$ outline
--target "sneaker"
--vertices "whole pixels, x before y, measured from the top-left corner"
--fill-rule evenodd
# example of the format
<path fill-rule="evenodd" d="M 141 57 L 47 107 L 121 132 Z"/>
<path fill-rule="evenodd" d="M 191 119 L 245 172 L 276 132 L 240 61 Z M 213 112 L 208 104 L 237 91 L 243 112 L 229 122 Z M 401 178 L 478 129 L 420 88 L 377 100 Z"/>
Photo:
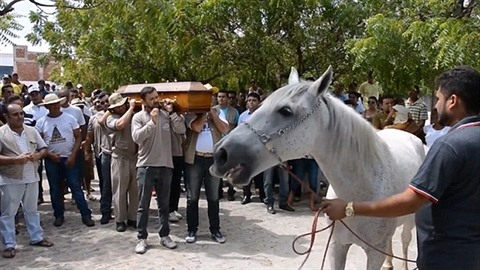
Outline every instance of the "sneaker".
<path fill-rule="evenodd" d="M 179 219 L 175 214 L 174 212 L 170 212 L 169 215 L 169 221 L 172 222 L 178 222 L 179 220 Z"/>
<path fill-rule="evenodd" d="M 224 237 L 221 233 L 222 232 L 219 231 L 212 233 L 212 235 L 211 235 L 213 239 L 217 242 L 222 244 L 225 243 L 226 239 Z"/>
<path fill-rule="evenodd" d="M 267 209 L 267 213 L 272 214 L 276 214 L 276 211 L 275 211 L 273 206 L 268 206 Z"/>
<path fill-rule="evenodd" d="M 164 236 L 166 237 L 161 237 L 160 244 L 170 249 L 175 249 L 177 246 L 176 242 L 173 241 L 170 237 L 171 236 Z"/>
<path fill-rule="evenodd" d="M 187 237 L 185 239 L 187 243 L 195 243 L 196 241 L 196 232 L 190 231 L 189 230 Z"/>
<path fill-rule="evenodd" d="M 175 216 L 179 219 L 183 219 L 183 217 L 179 212 L 175 211 L 174 212 Z"/>
<path fill-rule="evenodd" d="M 135 249 L 135 253 L 140 254 L 144 254 L 146 251 L 148 246 L 147 244 L 147 240 L 145 239 L 138 239 L 137 242 Z"/>

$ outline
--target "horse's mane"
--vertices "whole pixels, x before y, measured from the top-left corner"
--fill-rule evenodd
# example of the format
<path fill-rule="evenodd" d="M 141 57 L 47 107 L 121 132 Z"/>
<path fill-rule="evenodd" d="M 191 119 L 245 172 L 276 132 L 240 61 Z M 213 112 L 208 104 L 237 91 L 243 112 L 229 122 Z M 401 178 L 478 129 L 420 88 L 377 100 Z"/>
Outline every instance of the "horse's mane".
<path fill-rule="evenodd" d="M 363 169 L 371 169 L 371 164 L 376 162 L 385 158 L 385 153 L 389 153 L 389 148 L 385 142 L 376 134 L 375 128 L 358 114 L 358 113 L 347 106 L 342 102 L 328 93 L 323 93 L 320 97 L 324 103 L 329 112 L 329 122 L 326 126 L 337 136 L 328 145 L 333 156 L 328 157 L 337 160 L 348 157 L 353 158 L 360 158 L 358 161 Z"/>
<path fill-rule="evenodd" d="M 336 136 L 326 143 L 326 147 L 328 150 L 328 155 L 321 155 L 332 160 L 342 160 L 347 158 L 351 158 L 353 163 L 352 166 L 358 167 L 360 162 L 361 169 L 370 169 L 372 164 L 386 158 L 385 154 L 389 152 L 389 148 L 385 142 L 377 135 L 373 126 L 364 119 L 357 113 L 326 91 L 319 95 L 310 97 L 317 103 L 321 102 L 328 112 L 329 118 L 320 118 L 329 121 L 322 125 Z M 284 86 L 273 93 L 269 98 L 264 101 L 264 105 L 273 107 L 280 102 L 286 99 L 290 100 L 294 103 L 305 94 L 308 94 L 309 87 L 313 82 L 303 82 L 297 84 Z M 352 159 L 358 159 L 356 162 Z M 315 118 L 315 115 L 310 116 Z"/>

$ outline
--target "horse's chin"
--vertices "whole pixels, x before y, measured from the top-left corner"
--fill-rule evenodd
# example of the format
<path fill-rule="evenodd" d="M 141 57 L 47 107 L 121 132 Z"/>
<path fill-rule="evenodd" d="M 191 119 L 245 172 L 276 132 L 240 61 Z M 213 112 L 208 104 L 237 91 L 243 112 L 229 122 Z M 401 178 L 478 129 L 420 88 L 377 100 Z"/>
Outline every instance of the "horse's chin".
<path fill-rule="evenodd" d="M 232 184 L 236 186 L 243 186 L 248 184 L 250 180 L 251 176 L 251 173 L 249 169 L 246 165 L 242 163 L 230 169 L 225 176 L 227 180 L 228 181 Z"/>

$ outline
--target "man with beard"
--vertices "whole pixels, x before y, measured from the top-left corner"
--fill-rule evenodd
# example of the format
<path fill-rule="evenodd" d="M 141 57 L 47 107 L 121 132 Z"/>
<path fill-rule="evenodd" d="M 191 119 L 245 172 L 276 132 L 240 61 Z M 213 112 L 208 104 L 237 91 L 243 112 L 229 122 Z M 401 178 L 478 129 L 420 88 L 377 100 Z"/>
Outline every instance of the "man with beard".
<path fill-rule="evenodd" d="M 139 148 L 137 167 L 137 179 L 140 198 L 137 217 L 137 244 L 135 250 L 136 254 L 142 254 L 146 252 L 147 246 L 146 240 L 148 236 L 147 228 L 149 216 L 149 209 L 152 191 L 155 187 L 159 216 L 160 229 L 159 227 L 160 244 L 172 250 L 178 246 L 169 236 L 170 231 L 169 224 L 169 211 L 170 189 L 173 165 L 171 137 L 170 129 L 171 123 L 171 118 L 180 117 L 173 112 L 173 103 L 169 100 L 165 100 L 165 107 L 160 110 L 158 100 L 158 94 L 155 88 L 147 86 L 143 88 L 140 92 L 144 109 L 133 116 L 132 132 L 133 140 L 138 144 Z M 183 122 L 177 122 L 184 127 L 180 132 L 185 133 L 185 128 Z M 175 130 L 175 126 L 171 127 Z"/>
<path fill-rule="evenodd" d="M 114 93 L 109 98 L 109 105 L 108 109 L 112 115 L 107 116 L 106 125 L 107 129 L 112 133 L 112 149 L 111 170 L 112 192 L 115 218 L 116 222 L 116 231 L 121 232 L 126 231 L 127 226 L 136 227 L 136 215 L 138 204 L 138 192 L 136 178 L 136 170 L 135 165 L 137 161 L 137 148 L 132 138 L 131 127 L 132 116 L 134 114 L 135 100 L 133 99 L 128 102 L 128 98 L 123 98 L 119 93 Z"/>
<path fill-rule="evenodd" d="M 383 200 L 367 202 L 347 202 L 340 199 L 326 200 L 321 204 L 323 211 L 333 220 L 355 216 L 396 217 L 416 212 L 416 219 L 418 251 L 417 265 L 419 269 L 480 269 L 480 263 L 480 177 L 478 170 L 480 166 L 480 75 L 473 67 L 461 66 L 445 72 L 437 79 L 439 86 L 436 95 L 438 99 L 436 106 L 439 116 L 439 122 L 443 125 L 452 127 L 449 133 L 438 139 L 430 149 L 424 162 L 406 190 Z"/>

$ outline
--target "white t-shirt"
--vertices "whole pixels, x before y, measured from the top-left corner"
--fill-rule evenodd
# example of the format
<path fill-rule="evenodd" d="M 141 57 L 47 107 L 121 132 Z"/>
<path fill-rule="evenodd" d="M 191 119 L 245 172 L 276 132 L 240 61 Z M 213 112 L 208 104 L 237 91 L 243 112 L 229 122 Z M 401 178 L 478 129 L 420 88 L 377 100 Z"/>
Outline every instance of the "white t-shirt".
<path fill-rule="evenodd" d="M 443 129 L 439 130 L 434 129 L 432 124 L 422 127 L 425 134 L 425 138 L 427 147 L 430 148 L 437 139 L 446 134 L 447 134 L 450 129 L 450 127 L 444 127 Z"/>
<path fill-rule="evenodd" d="M 26 114 L 30 114 L 33 115 L 33 120 L 36 121 L 43 117 L 49 113 L 48 109 L 47 109 L 43 106 L 33 105 L 35 104 L 31 103 L 29 104 L 23 108 L 23 110 Z"/>
<path fill-rule="evenodd" d="M 69 114 L 75 118 L 79 126 L 82 126 L 86 124 L 86 123 L 82 110 L 79 108 L 71 105 L 66 108 L 61 107 L 61 111 Z"/>
<path fill-rule="evenodd" d="M 54 118 L 48 116 L 48 115 L 38 120 L 36 126 L 37 131 L 42 135 L 44 140 L 47 145 L 49 151 L 56 154 L 60 155 L 62 157 L 68 157 L 71 153 L 73 149 L 75 143 L 75 139 L 73 131 L 79 128 L 79 126 L 75 118 L 73 118 L 69 113 L 63 113 L 59 116 Z"/>
<path fill-rule="evenodd" d="M 248 110 L 245 111 L 241 114 L 240 115 L 238 121 L 239 124 L 241 124 L 247 121 L 249 117 L 250 117 L 252 113 Z"/>
<path fill-rule="evenodd" d="M 196 146 L 196 151 L 198 152 L 209 153 L 213 153 L 214 146 L 213 142 L 213 138 L 211 132 L 212 128 L 208 126 L 208 120 L 204 125 L 201 131 L 198 136 Z M 226 123 L 228 123 L 223 113 L 219 113 L 219 118 Z"/>

